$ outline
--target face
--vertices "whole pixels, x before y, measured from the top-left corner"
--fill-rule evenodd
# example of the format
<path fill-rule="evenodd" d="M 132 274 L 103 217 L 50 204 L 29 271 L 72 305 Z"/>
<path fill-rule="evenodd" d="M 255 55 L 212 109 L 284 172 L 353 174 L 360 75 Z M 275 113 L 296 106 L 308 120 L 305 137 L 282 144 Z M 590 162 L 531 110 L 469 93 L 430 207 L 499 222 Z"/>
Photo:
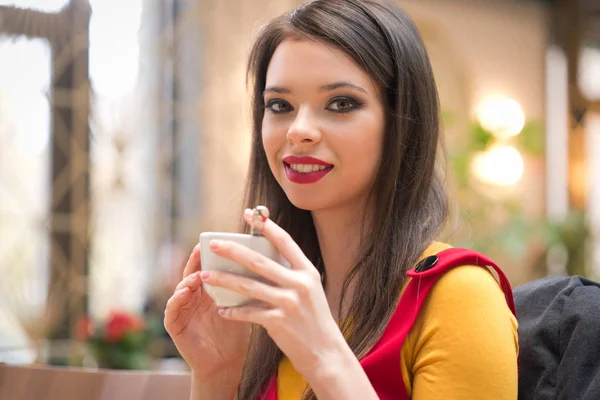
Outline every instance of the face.
<path fill-rule="evenodd" d="M 347 206 L 361 206 L 365 202 L 374 182 L 380 164 L 385 124 L 384 107 L 380 91 L 369 75 L 340 50 L 323 44 L 300 40 L 286 40 L 278 46 L 272 58 L 267 71 L 264 99 L 266 108 L 262 125 L 262 139 L 269 165 L 276 179 L 292 203 L 298 208 L 314 211 Z"/>

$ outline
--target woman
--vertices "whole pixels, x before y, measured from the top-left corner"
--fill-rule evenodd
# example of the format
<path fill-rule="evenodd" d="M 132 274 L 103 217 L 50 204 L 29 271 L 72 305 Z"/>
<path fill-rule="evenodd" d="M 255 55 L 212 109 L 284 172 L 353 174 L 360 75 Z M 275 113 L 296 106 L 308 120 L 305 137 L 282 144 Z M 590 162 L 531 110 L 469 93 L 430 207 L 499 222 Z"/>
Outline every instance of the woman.
<path fill-rule="evenodd" d="M 273 286 L 225 273 L 200 271 L 198 246 L 191 255 L 182 280 L 166 307 L 165 326 L 193 371 L 192 399 L 255 399 L 262 395 L 273 398 L 374 399 L 383 394 L 377 375 L 391 372 L 374 360 L 370 373 L 362 363 L 384 339 L 398 337 L 389 326 L 404 318 L 402 303 L 409 278 L 406 273 L 419 262 L 450 247 L 434 241 L 446 218 L 447 200 L 435 167 L 439 132 L 438 98 L 433 75 L 424 46 L 412 21 L 397 8 L 375 1 L 343 0 L 316 0 L 270 22 L 261 32 L 250 55 L 248 75 L 253 85 L 253 142 L 245 205 L 267 204 L 273 217 L 264 224 L 263 234 L 276 245 L 292 266 L 290 271 L 245 248 L 230 242 L 211 242 L 213 253 L 238 261 L 273 282 Z M 397 369 L 380 384 L 398 384 L 397 394 L 386 388 L 388 397 L 422 399 L 516 399 L 517 390 L 517 326 L 500 287 L 488 269 L 466 264 L 443 274 L 430 290 L 405 338 L 396 350 L 388 350 Z M 259 300 L 254 305 L 218 310 L 202 289 L 202 282 L 231 289 Z M 245 222 L 251 222 L 251 211 L 245 210 Z"/>

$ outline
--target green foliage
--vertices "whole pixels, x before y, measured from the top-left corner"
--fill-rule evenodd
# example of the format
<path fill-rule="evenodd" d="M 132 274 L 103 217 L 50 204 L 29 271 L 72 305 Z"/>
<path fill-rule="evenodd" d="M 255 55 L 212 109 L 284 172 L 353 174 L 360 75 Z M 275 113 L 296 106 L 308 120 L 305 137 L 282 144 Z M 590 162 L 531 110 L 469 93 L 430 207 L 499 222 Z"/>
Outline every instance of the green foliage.
<path fill-rule="evenodd" d="M 544 131 L 541 123 L 537 122 L 526 123 L 520 134 L 516 137 L 518 146 L 525 152 L 533 156 L 543 156 L 545 149 Z"/>
<path fill-rule="evenodd" d="M 471 129 L 471 140 L 469 148 L 470 152 L 477 151 L 481 151 L 485 150 L 492 141 L 493 141 L 494 137 L 491 132 L 482 127 L 479 123 L 474 123 Z"/>

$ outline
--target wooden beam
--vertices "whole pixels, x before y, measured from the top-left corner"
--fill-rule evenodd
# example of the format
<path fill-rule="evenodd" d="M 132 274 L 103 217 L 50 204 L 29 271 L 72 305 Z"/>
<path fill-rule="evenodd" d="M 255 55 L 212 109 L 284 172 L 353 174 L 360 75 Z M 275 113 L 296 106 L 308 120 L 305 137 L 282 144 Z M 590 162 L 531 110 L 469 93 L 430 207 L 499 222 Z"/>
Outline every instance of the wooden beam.
<path fill-rule="evenodd" d="M 0 32 L 14 36 L 25 36 L 29 38 L 36 38 L 47 39 L 53 42 L 65 40 L 69 33 L 69 28 L 63 12 L 57 13 L 50 13 L 29 9 L 7 6 L 0 6 Z"/>
<path fill-rule="evenodd" d="M 53 72 L 51 94 L 52 154 L 52 166 L 51 170 L 53 183 L 61 176 L 67 176 L 69 184 L 67 191 L 52 184 L 51 219 L 51 268 L 48 304 L 57 314 L 58 322 L 52 335 L 53 338 L 65 339 L 70 337 L 77 320 L 87 313 L 88 295 L 88 270 L 90 199 L 90 148 L 89 111 L 90 107 L 89 52 L 89 22 L 91 14 L 91 8 L 72 3 L 60 13 L 70 31 L 68 41 L 51 41 L 52 49 L 52 66 Z M 57 229 L 57 216 L 67 216 L 69 228 L 67 231 Z M 64 101 L 65 95 L 69 97 L 69 101 Z"/>

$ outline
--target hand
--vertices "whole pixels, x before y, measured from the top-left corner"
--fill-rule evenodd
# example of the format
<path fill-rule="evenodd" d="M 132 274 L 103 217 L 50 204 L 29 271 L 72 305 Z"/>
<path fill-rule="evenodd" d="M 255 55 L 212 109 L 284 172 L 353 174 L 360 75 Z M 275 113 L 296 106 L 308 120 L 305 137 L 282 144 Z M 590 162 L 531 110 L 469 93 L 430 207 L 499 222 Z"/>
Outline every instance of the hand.
<path fill-rule="evenodd" d="M 201 274 L 203 282 L 232 290 L 260 301 L 245 306 L 219 309 L 219 313 L 224 320 L 247 322 L 262 325 L 281 350 L 285 353 L 299 373 L 309 380 L 310 374 L 319 370 L 333 359 L 340 359 L 340 354 L 348 354 L 349 349 L 340 330 L 331 313 L 321 282 L 320 274 L 289 235 L 272 221 L 268 219 L 264 222 L 263 234 L 280 252 L 291 265 L 290 270 L 262 255 L 242 245 L 229 241 L 211 241 L 210 248 L 215 254 L 238 262 L 274 284 L 270 285 L 247 277 L 216 271 L 206 271 Z M 252 211 L 247 209 L 244 216 L 247 223 L 251 223 Z"/>
<path fill-rule="evenodd" d="M 188 363 L 196 379 L 207 380 L 217 377 L 230 376 L 237 377 L 238 381 L 231 384 L 237 386 L 246 353 L 250 329 L 250 324 L 243 322 L 232 321 L 221 318 L 213 301 L 205 292 L 201 286 L 200 271 L 200 246 L 197 245 L 190 256 L 183 273 L 183 279 L 176 288 L 174 293 L 167 303 L 165 312 L 164 325 L 184 360 Z"/>

